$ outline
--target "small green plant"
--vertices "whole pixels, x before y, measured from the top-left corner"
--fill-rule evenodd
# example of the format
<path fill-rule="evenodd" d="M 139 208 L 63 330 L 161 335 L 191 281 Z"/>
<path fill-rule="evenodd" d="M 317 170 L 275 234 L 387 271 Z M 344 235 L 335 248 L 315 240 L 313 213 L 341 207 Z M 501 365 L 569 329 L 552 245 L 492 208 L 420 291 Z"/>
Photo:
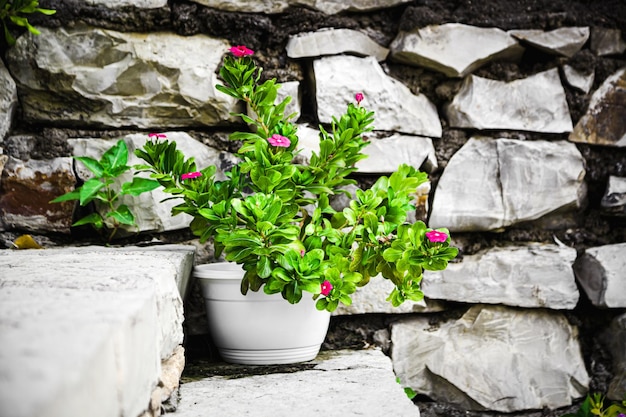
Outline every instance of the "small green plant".
<path fill-rule="evenodd" d="M 605 408 L 605 403 L 604 405 L 605 398 L 602 394 L 598 393 L 588 394 L 587 396 L 576 413 L 569 413 L 562 416 L 563 417 L 626 417 L 626 399 L 620 403 L 614 403 Z"/>
<path fill-rule="evenodd" d="M 47 15 L 51 15 L 57 12 L 55 10 L 39 8 L 39 1 L 35 0 L 0 0 L 0 21 L 2 21 L 5 40 L 9 46 L 13 46 L 16 41 L 9 28 L 9 22 L 15 25 L 26 28 L 32 33 L 37 35 L 41 32 L 29 23 L 26 15 L 38 12 Z"/>
<path fill-rule="evenodd" d="M 107 240 L 111 241 L 119 228 L 123 225 L 135 226 L 135 217 L 127 205 L 118 203 L 118 199 L 123 195 L 137 196 L 145 192 L 153 190 L 159 186 L 158 181 L 138 177 L 134 177 L 132 181 L 123 183 L 119 187 L 115 180 L 133 167 L 127 165 L 128 159 L 128 150 L 124 141 L 120 140 L 104 153 L 99 161 L 90 157 L 73 157 L 84 164 L 93 174 L 93 178 L 89 179 L 81 186 L 72 191 L 58 197 L 50 203 L 58 203 L 77 199 L 82 207 L 92 202 L 99 202 L 105 209 L 104 217 L 98 212 L 92 213 L 75 222 L 73 226 L 90 224 L 98 230 L 105 228 L 112 228 Z M 109 225 L 106 220 L 110 218 Z"/>
<path fill-rule="evenodd" d="M 403 387 L 403 389 L 407 397 L 411 400 L 413 400 L 417 395 L 417 393 L 410 387 Z M 399 384 L 401 384 L 401 381 L 399 377 L 397 377 L 395 381 Z"/>

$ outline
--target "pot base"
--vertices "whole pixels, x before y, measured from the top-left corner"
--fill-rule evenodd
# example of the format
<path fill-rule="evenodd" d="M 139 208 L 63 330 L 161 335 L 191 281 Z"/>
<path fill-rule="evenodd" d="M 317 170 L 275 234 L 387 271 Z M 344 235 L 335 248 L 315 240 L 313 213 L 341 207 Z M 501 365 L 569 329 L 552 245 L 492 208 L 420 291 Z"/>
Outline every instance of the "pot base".
<path fill-rule="evenodd" d="M 220 355 L 224 361 L 236 364 L 257 365 L 289 364 L 309 361 L 316 358 L 321 348 L 318 344 L 313 346 L 296 348 L 282 349 L 244 350 L 222 348 L 218 348 Z"/>

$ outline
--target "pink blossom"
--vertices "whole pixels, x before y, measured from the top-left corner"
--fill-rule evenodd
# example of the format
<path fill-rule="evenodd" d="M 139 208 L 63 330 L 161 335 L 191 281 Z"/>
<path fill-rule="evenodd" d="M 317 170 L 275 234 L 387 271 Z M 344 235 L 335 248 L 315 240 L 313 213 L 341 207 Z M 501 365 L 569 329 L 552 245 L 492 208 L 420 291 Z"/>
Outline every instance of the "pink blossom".
<path fill-rule="evenodd" d="M 327 280 L 326 280 L 321 283 L 321 294 L 325 296 L 328 296 L 333 288 L 332 284 Z"/>
<path fill-rule="evenodd" d="M 201 172 L 190 172 L 181 175 L 181 180 L 194 179 L 203 175 L 202 174 Z"/>
<path fill-rule="evenodd" d="M 430 231 L 425 233 L 425 234 L 429 241 L 435 243 L 440 243 L 444 242 L 448 239 L 448 235 L 445 233 L 434 230 Z"/>
<path fill-rule="evenodd" d="M 291 142 L 288 138 L 278 134 L 273 134 L 269 139 L 268 137 L 268 142 L 273 146 L 282 147 L 286 148 L 290 146 Z"/>
<path fill-rule="evenodd" d="M 364 97 L 363 93 L 359 92 L 360 93 L 356 93 L 355 98 L 357 104 L 361 104 L 360 103 L 364 98 Z"/>
<path fill-rule="evenodd" d="M 158 139 L 159 138 L 166 138 L 166 135 L 162 133 L 150 133 L 149 132 L 148 137 L 152 138 L 154 137 Z"/>
<path fill-rule="evenodd" d="M 239 58 L 247 56 L 255 54 L 254 53 L 254 51 L 250 49 L 243 45 L 237 45 L 239 46 L 234 46 L 229 49 L 232 54 Z"/>

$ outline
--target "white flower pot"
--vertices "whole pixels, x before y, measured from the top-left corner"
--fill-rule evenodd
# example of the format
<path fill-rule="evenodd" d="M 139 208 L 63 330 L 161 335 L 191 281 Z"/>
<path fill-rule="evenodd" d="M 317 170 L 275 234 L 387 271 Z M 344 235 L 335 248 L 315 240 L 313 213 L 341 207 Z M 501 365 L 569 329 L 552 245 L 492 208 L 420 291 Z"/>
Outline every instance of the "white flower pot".
<path fill-rule="evenodd" d="M 279 294 L 268 295 L 262 292 L 249 291 L 245 296 L 240 293 L 240 285 L 244 272 L 239 265 L 229 262 L 199 265 L 194 268 L 193 276 L 199 280 L 205 301 L 208 320 L 213 341 L 224 360 L 231 363 L 265 365 L 270 364 L 284 364 L 308 361 L 316 357 L 325 338 L 329 326 L 330 312 L 318 311 L 315 307 L 315 301 L 306 293 L 298 304 L 290 304 Z"/>

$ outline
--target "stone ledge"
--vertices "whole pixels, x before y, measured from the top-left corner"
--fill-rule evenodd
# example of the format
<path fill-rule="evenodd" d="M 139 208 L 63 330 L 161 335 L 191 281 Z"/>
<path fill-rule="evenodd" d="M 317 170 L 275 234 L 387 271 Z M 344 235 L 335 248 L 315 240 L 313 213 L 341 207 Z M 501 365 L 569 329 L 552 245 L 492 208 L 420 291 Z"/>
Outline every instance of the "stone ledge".
<path fill-rule="evenodd" d="M 273 417 L 311 417 L 315 416 L 340 417 L 360 415 L 367 416 L 377 416 L 392 415 L 400 417 L 420 417 L 419 409 L 408 398 L 396 380 L 390 359 L 379 350 L 362 350 L 322 351 L 314 361 L 302 364 L 273 369 L 277 373 L 259 374 L 268 368 L 218 364 L 209 365 L 204 371 L 215 376 L 181 384 L 180 391 L 180 401 L 176 412 L 172 413 L 171 417 L 230 416 Z"/>
<path fill-rule="evenodd" d="M 153 391 L 161 380 L 161 361 L 169 358 L 181 346 L 183 313 L 180 292 L 185 293 L 193 262 L 194 248 L 180 245 L 145 248 L 114 248 L 92 247 L 17 251 L 0 250 L 0 364 L 0 415 L 19 417 L 71 417 L 75 416 L 136 417 L 148 408 Z"/>

